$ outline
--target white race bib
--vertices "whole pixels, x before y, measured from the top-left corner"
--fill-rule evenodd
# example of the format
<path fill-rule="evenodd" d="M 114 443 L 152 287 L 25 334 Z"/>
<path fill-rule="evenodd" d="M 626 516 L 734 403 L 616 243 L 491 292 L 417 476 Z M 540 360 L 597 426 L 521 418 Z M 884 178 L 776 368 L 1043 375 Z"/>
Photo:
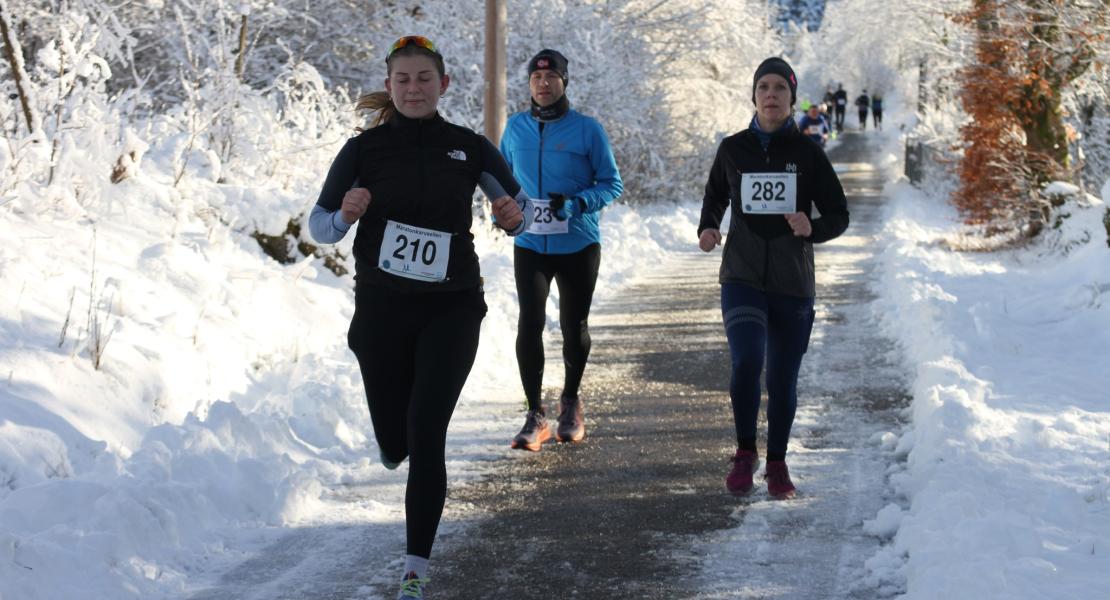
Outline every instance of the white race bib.
<path fill-rule="evenodd" d="M 743 173 L 741 183 L 741 208 L 743 213 L 750 214 L 788 214 L 796 212 L 797 173 Z"/>
<path fill-rule="evenodd" d="M 822 134 L 822 127 L 819 125 L 809 125 L 807 128 L 807 134 L 813 136 Z"/>
<path fill-rule="evenodd" d="M 569 220 L 558 220 L 555 215 L 549 200 L 532 199 L 533 208 L 535 216 L 534 220 L 527 232 L 540 235 L 560 234 L 569 232 Z"/>
<path fill-rule="evenodd" d="M 388 220 L 381 247 L 378 266 L 384 271 L 403 277 L 423 281 L 438 282 L 446 279 L 450 248 L 451 234 L 444 232 L 412 226 Z"/>

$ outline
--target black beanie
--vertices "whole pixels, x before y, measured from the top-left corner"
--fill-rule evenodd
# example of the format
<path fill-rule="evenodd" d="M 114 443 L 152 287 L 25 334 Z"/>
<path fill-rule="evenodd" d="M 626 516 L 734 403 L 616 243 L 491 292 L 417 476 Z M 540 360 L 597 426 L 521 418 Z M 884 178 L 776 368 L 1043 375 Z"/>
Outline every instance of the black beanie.
<path fill-rule="evenodd" d="M 529 77 L 535 70 L 546 69 L 551 70 L 559 74 L 562 79 L 565 87 L 568 82 L 568 61 L 566 57 L 556 50 L 548 49 L 544 49 L 539 52 L 529 61 L 528 68 Z"/>
<path fill-rule="evenodd" d="M 797 80 L 793 70 L 787 62 L 781 58 L 777 57 L 771 57 L 766 59 L 760 64 L 755 73 L 753 80 L 753 96 L 752 94 L 753 105 L 755 102 L 755 87 L 761 77 L 768 74 L 776 74 L 781 76 L 787 80 L 791 94 L 791 98 L 790 102 L 792 107 L 796 102 Z"/>

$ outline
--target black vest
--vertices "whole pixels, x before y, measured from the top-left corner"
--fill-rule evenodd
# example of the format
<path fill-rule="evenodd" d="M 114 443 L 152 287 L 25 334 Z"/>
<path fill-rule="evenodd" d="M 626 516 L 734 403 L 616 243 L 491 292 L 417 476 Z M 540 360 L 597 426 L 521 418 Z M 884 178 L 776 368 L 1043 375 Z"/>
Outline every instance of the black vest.
<path fill-rule="evenodd" d="M 358 284 L 382 285 L 403 292 L 448 291 L 474 288 L 480 284 L 478 259 L 470 232 L 474 192 L 483 168 L 483 138 L 471 130 L 446 122 L 438 114 L 432 118 L 416 120 L 396 114 L 392 120 L 362 133 L 356 139 L 359 145 L 359 186 L 369 188 L 371 203 L 359 223 L 354 244 Z M 377 267 L 387 220 L 452 233 L 446 281 L 440 282 L 417 281 L 384 272 Z M 386 245 L 395 244 L 396 240 L 385 240 Z"/>

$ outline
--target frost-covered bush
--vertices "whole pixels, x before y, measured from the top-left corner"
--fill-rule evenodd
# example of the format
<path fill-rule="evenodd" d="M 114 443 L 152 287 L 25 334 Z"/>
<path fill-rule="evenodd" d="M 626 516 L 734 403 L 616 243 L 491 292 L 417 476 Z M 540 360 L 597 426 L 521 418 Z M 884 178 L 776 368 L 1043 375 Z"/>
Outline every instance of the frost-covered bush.
<path fill-rule="evenodd" d="M 483 131 L 484 6 L 443 0 L 396 2 L 384 5 L 325 0 L 310 5 L 289 0 L 126 3 L 116 6 L 93 0 L 45 6 L 24 0 L 5 0 L 23 20 L 15 29 L 24 46 L 31 83 L 29 93 L 44 130 L 36 138 L 18 130 L 19 112 L 10 106 L 0 107 L 0 120 L 8 134 L 0 155 L 0 194 L 13 199 L 19 186 L 36 186 L 36 196 L 83 210 L 100 201 L 111 203 L 108 188 L 134 178 L 170 188 L 188 199 L 169 212 L 178 220 L 190 214 L 253 234 L 284 236 L 312 204 L 334 153 L 364 120 L 352 110 L 356 96 L 383 87 L 385 49 L 400 34 L 423 34 L 437 41 L 453 83 L 439 106 L 445 119 Z M 767 4 L 748 0 L 555 0 L 541 4 L 509 3 L 508 94 L 510 112 L 528 109 L 526 61 L 540 48 L 555 47 L 571 58 L 568 96 L 576 108 L 600 120 L 607 129 L 625 181 L 624 203 L 698 198 L 719 138 L 746 127 L 751 116 L 750 75 L 762 57 L 782 52 L 781 42 L 771 30 Z M 11 75 L 0 69 L 0 91 L 12 93 Z"/>
<path fill-rule="evenodd" d="M 1068 124 L 1077 134 L 1072 150 L 1078 162 L 1080 180 L 1088 190 L 1098 190 L 1110 168 L 1110 68 L 1104 67 L 1093 72 L 1090 77 L 1078 79 L 1074 93 L 1066 97 L 1065 107 L 1069 116 Z"/>
<path fill-rule="evenodd" d="M 1042 236 L 1047 247 L 1052 251 L 1066 256 L 1079 247 L 1094 243 L 1100 245 L 1107 240 L 1106 220 L 1107 210 L 1103 200 L 1096 196 L 1084 193 L 1075 185 L 1064 182 L 1052 182 L 1042 192 L 1042 196 L 1046 198 L 1052 207 L 1047 219 L 1048 223 Z"/>
<path fill-rule="evenodd" d="M 104 56 L 104 40 L 113 36 L 88 13 L 70 11 L 53 20 L 35 21 L 51 32 L 48 40 L 34 45 L 37 50 L 34 61 L 25 61 L 24 77 L 18 93 L 8 70 L 0 80 L 0 93 L 14 99 L 19 92 L 31 106 L 33 134 L 29 132 L 23 111 L 7 110 L 0 113 L 5 142 L 0 152 L 0 195 L 15 208 L 37 211 L 80 208 L 97 201 L 110 181 L 112 166 L 117 157 L 117 141 L 124 135 L 123 116 L 137 105 L 136 96 L 128 93 L 111 97 L 106 93 L 105 84 L 113 72 Z"/>

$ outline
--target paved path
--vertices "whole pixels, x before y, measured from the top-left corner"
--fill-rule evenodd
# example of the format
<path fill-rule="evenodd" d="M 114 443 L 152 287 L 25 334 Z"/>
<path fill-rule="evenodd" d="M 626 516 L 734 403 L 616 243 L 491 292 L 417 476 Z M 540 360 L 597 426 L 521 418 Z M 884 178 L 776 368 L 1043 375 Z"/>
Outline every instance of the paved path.
<path fill-rule="evenodd" d="M 863 562 L 875 552 L 878 542 L 861 534 L 861 524 L 885 505 L 885 474 L 890 458 L 874 441 L 878 434 L 896 429 L 907 400 L 891 342 L 880 337 L 872 313 L 875 237 L 880 230 L 881 175 L 869 166 L 868 138 L 849 133 L 832 155 L 849 196 L 852 224 L 846 236 L 818 247 L 818 318 L 800 378 L 799 410 L 788 459 L 800 495 L 790 502 L 768 501 L 761 485 L 750 498 L 738 500 L 725 493 L 723 482 L 735 445 L 728 399 L 728 357 L 719 308 L 718 254 L 683 253 L 642 277 L 613 300 L 596 306 L 590 319 L 594 346 L 584 385 L 588 438 L 579 445 L 546 445 L 540 453 L 515 453 L 480 481 L 450 490 L 445 519 L 435 551 L 430 599 L 485 600 L 544 598 L 617 599 L 824 599 L 888 597 L 899 590 L 875 589 L 864 578 Z M 299 528 L 225 575 L 193 599 L 394 599 L 397 564 L 391 562 L 388 574 L 371 568 L 403 546 L 403 529 L 391 523 Z M 558 348 L 549 348 L 548 369 L 561 369 Z"/>
<path fill-rule="evenodd" d="M 872 598 L 889 594 L 860 583 L 863 561 L 876 551 L 877 542 L 861 534 L 861 523 L 882 508 L 887 454 L 878 449 L 874 434 L 896 429 L 900 411 L 907 403 L 900 373 L 892 362 L 893 344 L 880 337 L 871 314 L 874 237 L 879 230 L 881 175 L 868 166 L 867 138 L 849 133 L 832 155 L 849 196 L 852 225 L 846 236 L 818 248 L 818 321 L 800 379 L 800 407 L 789 459 L 800 494 L 793 502 L 770 502 L 761 486 L 752 498 L 739 501 L 725 493 L 723 482 L 735 444 L 728 401 L 728 359 L 721 321 L 716 273 L 721 255 L 683 254 L 641 278 L 617 299 L 596 307 L 590 319 L 594 348 L 585 383 L 588 441 L 578 445 L 546 445 L 540 453 L 521 453 L 480 483 L 452 492 L 449 502 L 464 502 L 486 511 L 488 517 L 438 543 L 434 599 L 574 597 L 591 599 L 764 598 Z M 559 365 L 557 349 L 550 349 L 548 365 Z M 552 403 L 560 390 L 548 390 Z"/>

